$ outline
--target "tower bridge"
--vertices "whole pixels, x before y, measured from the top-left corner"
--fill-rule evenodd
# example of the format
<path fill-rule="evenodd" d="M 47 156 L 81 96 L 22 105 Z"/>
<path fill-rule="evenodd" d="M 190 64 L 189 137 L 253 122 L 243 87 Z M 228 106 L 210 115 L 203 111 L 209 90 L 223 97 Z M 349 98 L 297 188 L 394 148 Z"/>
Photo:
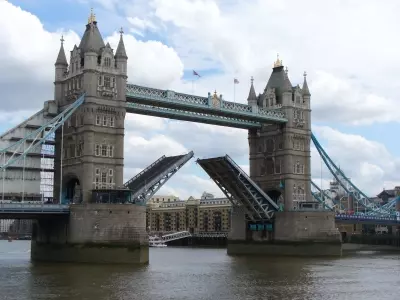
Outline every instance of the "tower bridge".
<path fill-rule="evenodd" d="M 127 83 L 127 56 L 122 33 L 115 53 L 109 44 L 104 43 L 95 18 L 91 15 L 79 45 L 74 45 L 68 63 L 65 53 L 63 40 L 55 63 L 54 100 L 45 102 L 43 110 L 1 136 L 0 164 L 2 173 L 2 205 L 0 215 L 16 218 L 34 218 L 31 258 L 37 260 L 127 263 L 148 263 L 148 239 L 146 231 L 145 202 L 193 156 L 193 152 L 170 157 L 163 156 L 127 182 L 123 182 L 124 150 L 124 124 L 126 112 L 238 128 L 248 130 L 250 170 L 248 175 L 228 156 L 196 160 L 233 204 L 231 231 L 228 236 L 228 254 L 301 255 L 341 255 L 341 237 L 335 226 L 335 216 L 339 205 L 314 183 L 318 191 L 312 191 L 310 155 L 310 147 L 313 142 L 330 171 L 342 175 L 338 180 L 341 186 L 352 195 L 352 201 L 364 207 L 364 216 L 394 218 L 395 205 L 377 205 L 352 183 L 334 163 L 311 132 L 311 96 L 305 73 L 302 87 L 292 85 L 280 59 L 274 63 L 271 75 L 262 93 L 257 95 L 252 80 L 246 105 L 228 101 L 215 92 L 204 97 L 140 86 Z M 45 179 L 53 184 L 53 192 L 41 188 Z M 54 203 L 34 205 L 29 202 L 39 198 Z M 400 210 L 399 200 L 395 209 Z M 44 167 L 46 160 L 50 167 Z"/>

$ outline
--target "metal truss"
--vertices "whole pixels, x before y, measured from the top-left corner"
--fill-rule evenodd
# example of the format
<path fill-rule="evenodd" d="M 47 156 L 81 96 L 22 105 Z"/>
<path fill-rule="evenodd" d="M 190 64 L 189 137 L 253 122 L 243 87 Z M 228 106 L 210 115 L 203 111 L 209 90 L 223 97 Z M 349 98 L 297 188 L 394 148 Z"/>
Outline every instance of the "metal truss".
<path fill-rule="evenodd" d="M 123 185 L 126 187 L 128 187 L 141 176 L 142 176 L 146 173 L 151 169 L 161 162 L 161 161 L 165 159 L 167 157 L 164 155 L 150 165 L 144 169 L 139 173 L 133 177 Z"/>
<path fill-rule="evenodd" d="M 132 190 L 133 190 L 132 201 L 136 203 L 141 203 L 145 204 L 179 169 L 191 159 L 194 155 L 193 150 L 187 154 L 178 156 L 170 157 L 166 157 L 164 156 L 159 159 L 150 166 L 134 177 L 123 185 Z"/>
<path fill-rule="evenodd" d="M 246 129 L 259 128 L 261 127 L 261 123 L 255 121 L 247 120 L 239 118 L 214 115 L 209 113 L 204 113 L 187 110 L 171 108 L 161 107 L 150 105 L 134 103 L 127 102 L 126 105 L 127 112 L 131 113 L 154 116 L 158 117 L 162 117 L 179 120 L 203 123 L 207 124 L 224 126 L 236 128 Z"/>
<path fill-rule="evenodd" d="M 169 234 L 163 235 L 161 238 L 163 242 L 168 242 L 185 238 L 190 237 L 192 236 L 190 232 L 188 231 L 180 231 L 182 232 L 177 232 Z"/>
<path fill-rule="evenodd" d="M 337 201 L 329 196 L 326 192 L 319 188 L 317 184 L 312 181 L 311 182 L 311 186 L 318 192 L 312 192 L 312 195 L 314 198 L 315 199 L 322 204 L 324 208 L 329 210 L 336 211 L 341 204 Z M 330 205 L 326 203 L 327 202 L 322 199 L 329 199 L 332 203 L 334 205 Z"/>
<path fill-rule="evenodd" d="M 341 214 L 336 214 L 335 218 L 336 221 L 340 221 L 342 223 L 350 223 L 352 224 L 357 223 L 372 224 L 376 225 L 377 224 L 391 226 L 400 225 L 400 219 L 399 219 L 395 216 L 388 216 L 382 217 L 378 216 L 358 215 Z"/>
<path fill-rule="evenodd" d="M 240 204 L 251 221 L 258 221 L 269 220 L 274 217 L 274 212 L 279 210 L 278 205 L 265 193 L 261 189 L 227 154 L 226 156 L 207 159 L 198 159 L 197 162 L 214 181 L 232 203 L 234 205 Z"/>
<path fill-rule="evenodd" d="M 254 111 L 251 106 L 244 104 L 222 100 L 218 96 L 216 99 L 212 98 L 210 92 L 207 97 L 203 97 L 175 92 L 170 90 L 162 90 L 131 84 L 127 84 L 126 91 L 127 101 L 132 102 L 150 105 L 154 105 L 158 107 L 165 107 L 178 109 L 182 109 L 186 111 L 210 113 L 214 115 L 221 115 L 233 117 L 239 117 L 242 119 L 247 119 L 265 122 L 283 123 L 287 122 L 285 115 L 280 109 L 271 109 L 261 108 Z"/>
<path fill-rule="evenodd" d="M 64 124 L 64 123 L 76 110 L 84 101 L 85 94 L 83 94 L 72 104 L 68 107 L 61 113 L 36 130 L 19 140 L 13 144 L 1 150 L 0 151 L 0 170 L 3 170 L 20 160 L 25 159 L 28 153 L 35 151 L 41 153 L 42 149 L 42 145 L 46 143 L 46 141 L 51 140 L 52 137 L 57 129 Z M 26 145 L 28 142 L 28 146 Z"/>
<path fill-rule="evenodd" d="M 353 184 L 343 172 L 340 168 L 339 169 L 322 147 L 314 135 L 312 133 L 311 137 L 314 144 L 321 157 L 331 173 L 346 192 L 354 198 L 354 200 L 367 209 L 369 213 L 383 215 L 389 215 L 393 213 L 391 211 L 376 204 L 371 200 L 358 188 Z M 343 179 L 340 179 L 338 175 L 342 175 Z M 351 189 L 348 188 L 350 185 Z M 347 182 L 348 186 L 345 184 Z"/>
<path fill-rule="evenodd" d="M 193 237 L 204 238 L 225 238 L 229 235 L 228 234 L 227 232 L 200 232 L 192 234 Z"/>

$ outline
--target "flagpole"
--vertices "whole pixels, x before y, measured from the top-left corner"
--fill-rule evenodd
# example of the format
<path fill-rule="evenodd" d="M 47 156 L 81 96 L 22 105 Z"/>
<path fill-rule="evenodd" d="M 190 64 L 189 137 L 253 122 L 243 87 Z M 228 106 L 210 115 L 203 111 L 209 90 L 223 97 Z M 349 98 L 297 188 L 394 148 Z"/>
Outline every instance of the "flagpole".
<path fill-rule="evenodd" d="M 235 88 L 236 84 L 234 80 L 233 86 L 234 84 L 234 90 L 233 99 L 235 103 Z"/>

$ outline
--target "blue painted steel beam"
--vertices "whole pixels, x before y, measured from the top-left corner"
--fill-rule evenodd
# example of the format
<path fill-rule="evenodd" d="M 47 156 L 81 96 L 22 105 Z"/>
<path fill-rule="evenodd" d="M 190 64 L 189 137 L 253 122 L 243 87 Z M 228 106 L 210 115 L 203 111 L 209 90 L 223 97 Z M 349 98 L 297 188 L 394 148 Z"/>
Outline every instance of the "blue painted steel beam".
<path fill-rule="evenodd" d="M 204 113 L 219 116 L 224 116 L 246 120 L 250 120 L 265 123 L 285 123 L 288 121 L 282 111 L 278 109 L 256 108 L 256 111 L 249 105 L 233 102 L 221 100 L 219 98 L 215 99 L 209 94 L 208 97 L 204 97 L 174 92 L 176 91 L 155 89 L 131 84 L 128 84 L 126 90 L 126 98 L 127 102 L 147 105 L 159 107 L 171 108 L 186 111 Z"/>
<path fill-rule="evenodd" d="M 358 224 L 369 224 L 384 225 L 391 226 L 400 225 L 400 221 L 395 218 L 397 217 L 379 217 L 375 216 L 357 215 L 350 215 L 340 214 L 335 216 L 335 220 L 339 223 Z"/>
<path fill-rule="evenodd" d="M 247 129 L 256 129 L 261 127 L 261 123 L 253 121 L 237 118 L 233 118 L 202 113 L 176 109 L 133 103 L 126 103 L 126 108 L 127 112 L 132 113 L 166 118 L 178 120 L 195 122 L 236 128 Z"/>

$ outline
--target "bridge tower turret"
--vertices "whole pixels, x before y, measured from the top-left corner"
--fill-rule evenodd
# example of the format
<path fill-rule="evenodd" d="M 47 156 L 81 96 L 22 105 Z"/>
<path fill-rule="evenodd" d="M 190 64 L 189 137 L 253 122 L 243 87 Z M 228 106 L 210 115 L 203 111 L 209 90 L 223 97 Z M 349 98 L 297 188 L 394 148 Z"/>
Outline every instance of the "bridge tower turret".
<path fill-rule="evenodd" d="M 115 54 L 109 43 L 105 44 L 98 28 L 95 16 L 91 13 L 79 46 L 74 45 L 68 65 L 62 44 L 56 64 L 55 100 L 61 112 L 85 92 L 85 100 L 62 128 L 56 132 L 56 148 L 54 191 L 54 197 L 64 204 L 75 203 L 69 206 L 70 214 L 65 218 L 47 218 L 34 223 L 32 232 L 31 256 L 33 260 L 81 262 L 132 263 L 147 263 L 149 259 L 148 238 L 146 231 L 146 206 L 133 204 L 121 205 L 125 200 L 129 200 L 130 191 L 118 190 L 123 184 L 123 162 L 125 103 L 127 72 L 127 58 L 121 30 L 121 37 Z"/>
<path fill-rule="evenodd" d="M 121 30 L 121 35 L 117 51 L 115 55 L 109 43 L 105 44 L 98 27 L 95 15 L 91 13 L 79 46 L 75 46 L 71 52 L 69 67 L 65 57 L 64 49 L 62 44 L 56 66 L 55 99 L 60 111 L 75 101 L 81 94 L 85 92 L 85 102 L 63 127 L 63 138 L 60 129 L 56 135 L 56 167 L 54 196 L 64 202 L 89 202 L 93 189 L 114 189 L 123 185 L 123 157 L 125 106 L 125 91 L 127 76 L 127 58 Z"/>
<path fill-rule="evenodd" d="M 312 201 L 311 190 L 310 154 L 311 124 L 310 94 L 305 76 L 302 89 L 298 86 L 293 87 L 288 76 L 288 70 L 285 71 L 279 56 L 273 67 L 272 73 L 262 94 L 257 97 L 257 104 L 259 108 L 272 109 L 280 109 L 285 112 L 288 122 L 284 125 L 265 125 L 259 130 L 249 130 L 250 160 L 250 176 L 273 200 L 280 204 L 284 204 L 285 210 L 294 210 L 299 208 L 301 202 Z"/>

